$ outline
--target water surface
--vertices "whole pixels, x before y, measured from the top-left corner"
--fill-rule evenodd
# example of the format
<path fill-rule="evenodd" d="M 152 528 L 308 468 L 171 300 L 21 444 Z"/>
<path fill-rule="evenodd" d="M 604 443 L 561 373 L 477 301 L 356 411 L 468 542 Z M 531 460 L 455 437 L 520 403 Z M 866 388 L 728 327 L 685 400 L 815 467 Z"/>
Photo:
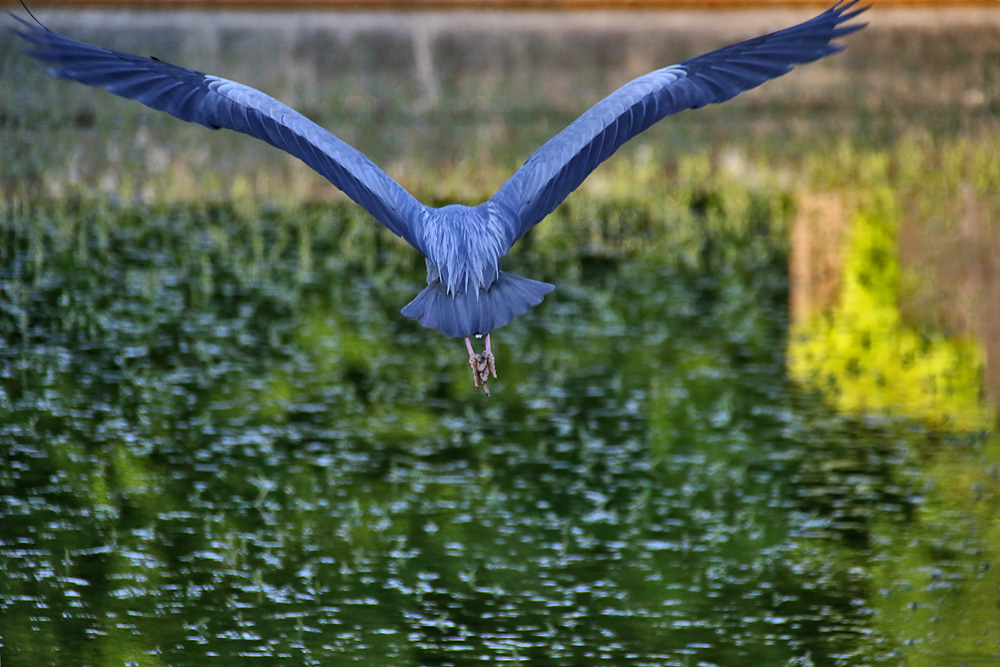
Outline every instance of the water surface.
<path fill-rule="evenodd" d="M 217 664 L 526 665 L 991 665 L 1000 654 L 997 433 L 944 431 L 911 418 L 838 414 L 824 395 L 796 386 L 787 376 L 787 259 L 779 244 L 706 241 L 697 263 L 581 252 L 544 263 L 529 250 L 512 258 L 510 269 L 560 286 L 544 304 L 497 334 L 499 377 L 490 399 L 472 390 L 461 344 L 420 328 L 397 312 L 420 288 L 422 262 L 384 239 L 358 232 L 335 206 L 309 212 L 223 206 L 123 208 L 107 205 L 12 207 L 4 219 L 0 367 L 0 651 L 5 665 Z"/>

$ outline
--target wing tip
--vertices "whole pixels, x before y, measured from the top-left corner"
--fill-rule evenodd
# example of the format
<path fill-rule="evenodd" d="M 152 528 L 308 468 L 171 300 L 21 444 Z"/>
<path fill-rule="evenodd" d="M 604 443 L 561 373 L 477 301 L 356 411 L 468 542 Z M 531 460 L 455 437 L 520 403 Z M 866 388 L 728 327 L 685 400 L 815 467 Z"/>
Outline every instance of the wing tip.
<path fill-rule="evenodd" d="M 872 3 L 855 8 L 860 0 L 840 0 L 823 14 L 830 14 L 836 17 L 837 21 L 837 26 L 853 19 L 872 8 Z M 850 26 L 845 26 L 837 30 L 847 31 L 836 35 L 847 34 L 861 29 L 868 25 L 868 22 L 863 23 Z"/>

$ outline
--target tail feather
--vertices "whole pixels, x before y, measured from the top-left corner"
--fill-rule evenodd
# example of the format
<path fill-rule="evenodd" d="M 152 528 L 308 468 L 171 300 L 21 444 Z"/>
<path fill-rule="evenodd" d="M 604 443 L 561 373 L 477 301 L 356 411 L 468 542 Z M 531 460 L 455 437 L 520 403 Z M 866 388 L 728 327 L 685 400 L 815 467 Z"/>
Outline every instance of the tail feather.
<path fill-rule="evenodd" d="M 553 285 L 506 273 L 501 271 L 497 280 L 487 289 L 481 289 L 476 293 L 448 294 L 443 283 L 436 281 L 426 288 L 401 311 L 403 315 L 416 319 L 425 327 L 438 329 L 447 335 L 458 338 L 486 334 L 509 323 L 513 318 L 524 313 L 532 307 L 541 303 L 545 295 L 554 289 Z"/>

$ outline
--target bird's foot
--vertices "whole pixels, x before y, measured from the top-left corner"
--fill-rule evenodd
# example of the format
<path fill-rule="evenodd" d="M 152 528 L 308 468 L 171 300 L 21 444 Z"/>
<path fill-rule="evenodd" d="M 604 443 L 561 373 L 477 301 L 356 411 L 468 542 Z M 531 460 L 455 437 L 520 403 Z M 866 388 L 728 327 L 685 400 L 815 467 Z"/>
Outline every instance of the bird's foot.
<path fill-rule="evenodd" d="M 479 354 L 475 353 L 469 338 L 465 338 L 465 342 L 469 356 L 469 363 L 473 375 L 474 387 L 478 390 L 481 385 L 485 394 L 489 397 L 490 393 L 487 383 L 490 376 L 497 378 L 495 362 L 492 352 L 490 338 L 487 333 L 486 340 L 486 347 L 485 351 Z"/>
<path fill-rule="evenodd" d="M 477 390 L 481 387 L 486 395 L 490 396 L 490 391 L 487 383 L 491 375 L 495 379 L 497 376 L 494 355 L 489 351 L 484 351 L 483 353 L 470 356 L 469 361 L 473 376 L 474 386 Z"/>

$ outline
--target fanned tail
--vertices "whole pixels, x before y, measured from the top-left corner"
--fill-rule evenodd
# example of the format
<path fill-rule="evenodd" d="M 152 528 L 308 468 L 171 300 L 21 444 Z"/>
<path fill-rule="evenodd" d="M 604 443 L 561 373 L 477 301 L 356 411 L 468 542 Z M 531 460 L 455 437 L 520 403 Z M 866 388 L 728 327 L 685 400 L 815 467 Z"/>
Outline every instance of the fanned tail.
<path fill-rule="evenodd" d="M 512 319 L 542 302 L 544 296 L 554 289 L 553 285 L 500 271 L 496 281 L 487 289 L 481 289 L 476 293 L 448 294 L 443 283 L 436 281 L 429 285 L 412 301 L 401 310 L 403 315 L 418 320 L 421 325 L 439 330 L 447 335 L 458 338 L 486 334 L 509 323 Z"/>

